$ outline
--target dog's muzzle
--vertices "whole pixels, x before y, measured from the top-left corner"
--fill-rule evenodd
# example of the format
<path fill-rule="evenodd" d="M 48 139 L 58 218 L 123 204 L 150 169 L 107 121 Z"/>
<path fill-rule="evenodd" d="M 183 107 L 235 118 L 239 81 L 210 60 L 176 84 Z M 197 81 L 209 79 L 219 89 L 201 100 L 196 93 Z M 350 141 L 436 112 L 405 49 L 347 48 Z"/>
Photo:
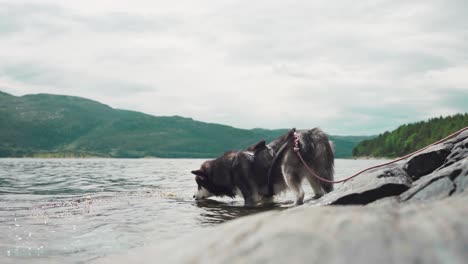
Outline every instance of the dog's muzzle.
<path fill-rule="evenodd" d="M 201 189 L 196 192 L 193 196 L 194 199 L 197 200 L 205 199 L 210 197 L 214 195 L 206 189 L 202 187 Z"/>

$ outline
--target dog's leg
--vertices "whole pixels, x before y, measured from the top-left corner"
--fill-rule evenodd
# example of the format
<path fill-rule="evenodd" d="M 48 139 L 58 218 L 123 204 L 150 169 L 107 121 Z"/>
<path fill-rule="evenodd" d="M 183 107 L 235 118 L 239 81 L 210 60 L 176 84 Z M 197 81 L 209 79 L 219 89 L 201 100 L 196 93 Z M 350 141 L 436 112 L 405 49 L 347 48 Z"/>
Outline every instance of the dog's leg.
<path fill-rule="evenodd" d="M 244 202 L 245 206 L 254 206 L 258 204 L 260 200 L 257 189 L 254 183 L 251 179 L 252 177 L 250 171 L 246 170 L 241 170 L 239 171 L 234 173 L 234 183 L 237 187 L 241 193 L 244 199 Z"/>
<path fill-rule="evenodd" d="M 302 188 L 300 179 L 294 172 L 289 170 L 284 167 L 286 166 L 282 166 L 282 172 L 284 176 L 285 181 L 287 185 L 295 195 L 296 197 L 295 205 L 301 205 L 303 204 L 304 196 L 304 192 Z"/>
<path fill-rule="evenodd" d="M 314 192 L 315 196 L 314 198 L 318 199 L 319 198 L 326 194 L 327 192 L 325 187 L 330 185 L 332 190 L 333 185 L 325 182 L 323 182 L 316 178 L 312 175 L 310 173 L 307 169 L 303 168 L 302 171 L 306 177 L 310 184 Z M 317 158 L 314 162 L 310 162 L 308 165 L 317 175 L 325 179 L 333 180 L 333 175 L 330 175 L 330 171 L 325 168 L 324 168 L 322 164 L 326 162 Z"/>
<path fill-rule="evenodd" d="M 313 190 L 315 195 L 314 198 L 317 199 L 321 197 L 325 194 L 325 192 L 322 187 L 320 183 L 319 183 L 317 179 L 313 178 L 314 177 L 307 172 L 303 172 L 306 173 L 307 177 L 306 177 L 311 186 Z"/>
<path fill-rule="evenodd" d="M 245 206 L 253 206 L 257 205 L 260 199 L 258 195 L 252 186 L 251 186 L 247 181 L 243 183 L 238 185 L 239 190 L 240 190 L 244 199 L 244 202 Z"/>
<path fill-rule="evenodd" d="M 269 197 L 267 197 L 263 196 L 261 199 L 262 203 L 272 203 L 274 202 L 274 198 L 273 196 Z"/>

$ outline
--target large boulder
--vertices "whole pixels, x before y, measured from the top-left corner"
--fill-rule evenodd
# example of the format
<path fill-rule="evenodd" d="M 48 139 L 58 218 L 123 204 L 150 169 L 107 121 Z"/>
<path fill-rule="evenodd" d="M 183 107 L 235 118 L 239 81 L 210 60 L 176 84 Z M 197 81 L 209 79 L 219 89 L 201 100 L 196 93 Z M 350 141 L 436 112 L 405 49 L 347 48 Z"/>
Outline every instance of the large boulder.
<path fill-rule="evenodd" d="M 363 205 L 371 203 L 376 204 L 393 204 L 398 202 L 402 202 L 420 200 L 431 200 L 444 198 L 449 196 L 458 190 L 464 187 L 457 187 L 458 185 L 465 186 L 465 178 L 463 175 L 456 180 L 461 183 L 454 182 L 455 178 L 461 169 L 467 167 L 463 161 L 468 157 L 468 131 L 466 131 L 445 142 L 435 145 L 412 157 L 404 165 L 394 164 L 390 165 L 364 173 L 338 186 L 336 190 L 324 196 L 320 200 L 310 201 L 309 205 L 340 205 L 359 204 Z M 384 201 L 379 201 L 384 198 L 389 198 Z"/>
<path fill-rule="evenodd" d="M 435 145 L 412 157 L 403 167 L 413 180 L 417 180 L 421 177 L 429 174 L 441 167 L 445 167 L 449 166 L 455 162 L 468 156 L 468 130 L 461 133 L 455 137 L 445 142 Z"/>
<path fill-rule="evenodd" d="M 412 186 L 412 180 L 402 168 L 398 165 L 390 165 L 379 169 L 375 169 L 364 173 L 350 180 L 345 182 L 336 188 L 336 190 L 324 196 L 320 199 L 316 201 L 311 201 L 310 205 L 344 205 L 357 204 L 364 205 L 386 197 L 397 196 L 407 190 Z"/>
<path fill-rule="evenodd" d="M 466 185 L 466 176 L 468 173 L 468 131 L 467 131 L 444 143 L 437 145 L 427 150 L 430 151 L 422 153 L 412 158 L 405 166 L 406 171 L 412 176 L 417 179 L 409 190 L 400 195 L 400 201 L 403 202 L 419 200 L 432 200 L 444 198 L 449 196 L 456 192 L 462 192 Z M 441 163 L 439 157 L 435 159 L 433 164 L 424 169 L 407 169 L 417 164 L 413 161 L 418 159 L 420 156 L 424 156 L 418 160 L 425 160 L 429 164 L 430 156 L 434 157 L 435 153 L 440 153 L 439 150 L 445 151 L 451 149 L 447 155 L 443 154 L 444 159 Z M 414 175 L 415 171 L 424 171 L 425 175 L 419 174 Z"/>
<path fill-rule="evenodd" d="M 444 144 L 440 144 L 433 146 L 418 154 L 411 158 L 404 166 L 405 171 L 410 175 L 413 180 L 417 180 L 422 176 L 426 175 L 432 172 L 441 166 L 442 166 L 446 158 L 450 153 L 453 147 L 453 143 L 446 143 Z"/>

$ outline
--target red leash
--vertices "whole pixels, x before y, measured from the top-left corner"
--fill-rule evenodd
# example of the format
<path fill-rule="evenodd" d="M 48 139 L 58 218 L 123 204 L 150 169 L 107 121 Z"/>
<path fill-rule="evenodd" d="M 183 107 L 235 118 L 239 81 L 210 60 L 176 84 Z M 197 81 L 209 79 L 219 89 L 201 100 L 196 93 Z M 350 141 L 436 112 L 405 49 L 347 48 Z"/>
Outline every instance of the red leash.
<path fill-rule="evenodd" d="M 316 178 L 322 181 L 330 183 L 339 183 L 347 181 L 369 170 L 385 166 L 408 158 L 418 153 L 423 151 L 432 146 L 443 142 L 456 136 L 463 132 L 463 131 L 468 130 L 468 127 L 464 127 L 466 128 L 461 129 L 442 139 L 412 153 L 399 158 L 389 162 L 367 168 L 353 175 L 341 180 L 334 181 L 323 178 L 314 173 L 311 169 L 306 163 L 300 153 L 299 142 L 299 134 L 295 132 L 294 135 L 294 141 L 295 143 L 294 150 L 306 168 L 310 173 L 312 175 Z"/>

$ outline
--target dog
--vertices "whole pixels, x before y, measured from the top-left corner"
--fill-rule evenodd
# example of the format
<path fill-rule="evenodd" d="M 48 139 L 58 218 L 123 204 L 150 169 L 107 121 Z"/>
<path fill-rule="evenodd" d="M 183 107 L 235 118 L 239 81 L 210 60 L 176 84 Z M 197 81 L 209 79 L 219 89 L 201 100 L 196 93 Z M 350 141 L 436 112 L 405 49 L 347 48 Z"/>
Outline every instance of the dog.
<path fill-rule="evenodd" d="M 333 190 L 333 184 L 326 182 L 320 181 L 311 175 L 298 157 L 294 150 L 294 135 L 296 129 L 292 129 L 268 144 L 263 140 L 240 151 L 230 151 L 215 159 L 206 161 L 201 165 L 200 169 L 191 171 L 195 176 L 195 180 L 198 186 L 198 190 L 193 197 L 197 200 L 204 199 L 213 196 L 227 196 L 233 198 L 238 195 L 242 195 L 246 206 L 254 206 L 260 203 L 272 201 L 273 196 L 281 193 L 289 188 L 296 195 L 295 204 L 299 205 L 303 204 L 304 194 L 302 187 L 302 182 L 305 177 L 312 187 L 316 199 Z M 330 180 L 334 179 L 334 157 L 333 146 L 324 132 L 318 128 L 297 132 L 301 154 L 308 166 L 321 177 Z"/>

